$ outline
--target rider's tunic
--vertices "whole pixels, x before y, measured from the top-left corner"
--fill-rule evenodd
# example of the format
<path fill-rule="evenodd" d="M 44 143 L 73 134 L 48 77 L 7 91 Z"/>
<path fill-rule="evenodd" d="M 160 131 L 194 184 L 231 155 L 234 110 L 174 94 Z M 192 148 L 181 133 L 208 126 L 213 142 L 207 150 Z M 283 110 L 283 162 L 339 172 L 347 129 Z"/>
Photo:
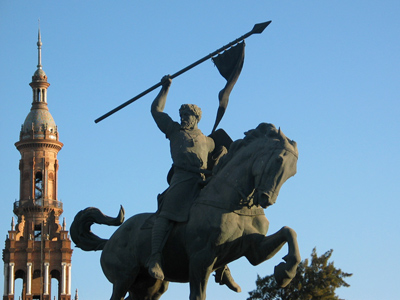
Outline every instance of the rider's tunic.
<path fill-rule="evenodd" d="M 157 125 L 170 141 L 170 149 L 173 162 L 174 174 L 171 180 L 170 185 L 166 192 L 164 193 L 163 198 L 159 212 L 159 215 L 173 221 L 179 222 L 183 222 L 187 221 L 191 205 L 194 197 L 200 189 L 199 183 L 205 179 L 201 171 L 207 168 L 208 155 L 212 152 L 215 146 L 213 139 L 204 135 L 199 129 L 189 130 L 182 130 L 180 124 L 172 120 L 167 114 L 164 113 L 159 115 L 155 118 Z"/>

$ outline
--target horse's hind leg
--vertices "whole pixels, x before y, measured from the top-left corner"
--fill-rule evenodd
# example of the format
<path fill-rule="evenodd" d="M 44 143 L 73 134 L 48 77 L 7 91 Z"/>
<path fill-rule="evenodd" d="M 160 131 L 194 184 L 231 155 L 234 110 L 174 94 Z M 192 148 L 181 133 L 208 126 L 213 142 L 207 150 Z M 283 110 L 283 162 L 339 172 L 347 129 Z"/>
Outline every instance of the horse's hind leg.
<path fill-rule="evenodd" d="M 157 292 L 155 292 L 151 299 L 152 300 L 156 300 L 160 299 L 163 294 L 167 291 L 169 283 L 168 281 L 162 281 L 160 286 Z"/>
<path fill-rule="evenodd" d="M 297 242 L 297 236 L 294 230 L 288 227 L 284 227 L 274 234 L 266 237 L 260 234 L 251 234 L 247 236 L 250 247 L 248 249 L 244 254 L 251 264 L 257 265 L 273 257 L 283 246 L 287 241 L 289 250 L 287 255 L 282 259 L 286 260 L 275 267 L 274 274 L 278 284 L 283 287 L 290 283 L 296 274 L 297 265 L 299 264 L 301 259 Z"/>
<path fill-rule="evenodd" d="M 135 281 L 138 274 L 138 268 L 134 268 L 134 270 L 128 274 L 129 273 L 122 272 L 119 274 L 118 279 L 113 282 L 113 292 L 111 297 L 110 300 L 124 300 L 126 295 L 131 287 Z M 129 297 L 127 299 L 131 300 L 133 298 Z"/>
<path fill-rule="evenodd" d="M 110 299 L 111 300 L 124 300 L 127 292 L 127 288 L 126 288 L 121 284 L 118 282 L 113 284 L 113 290 L 112 295 Z"/>
<path fill-rule="evenodd" d="M 189 272 L 190 294 L 189 300 L 206 300 L 206 289 L 209 277 L 211 275 L 213 266 L 216 260 L 214 253 L 206 248 L 190 256 Z"/>
<path fill-rule="evenodd" d="M 152 278 L 146 278 L 148 279 L 143 279 L 136 282 L 129 288 L 129 298 L 124 300 L 157 300 L 167 291 L 169 283 L 168 281 L 163 281 Z"/>

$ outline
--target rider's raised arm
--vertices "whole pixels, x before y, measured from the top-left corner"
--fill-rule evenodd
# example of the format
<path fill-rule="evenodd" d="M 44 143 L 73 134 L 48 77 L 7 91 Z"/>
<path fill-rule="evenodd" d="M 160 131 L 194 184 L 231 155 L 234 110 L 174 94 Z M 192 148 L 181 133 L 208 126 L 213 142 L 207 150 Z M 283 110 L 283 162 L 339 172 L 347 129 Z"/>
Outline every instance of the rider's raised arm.
<path fill-rule="evenodd" d="M 162 83 L 162 87 L 159 93 L 153 102 L 151 106 L 151 113 L 157 125 L 162 132 L 166 133 L 167 130 L 173 120 L 167 114 L 163 112 L 165 107 L 167 97 L 172 80 L 169 76 L 164 76 L 161 81 Z"/>

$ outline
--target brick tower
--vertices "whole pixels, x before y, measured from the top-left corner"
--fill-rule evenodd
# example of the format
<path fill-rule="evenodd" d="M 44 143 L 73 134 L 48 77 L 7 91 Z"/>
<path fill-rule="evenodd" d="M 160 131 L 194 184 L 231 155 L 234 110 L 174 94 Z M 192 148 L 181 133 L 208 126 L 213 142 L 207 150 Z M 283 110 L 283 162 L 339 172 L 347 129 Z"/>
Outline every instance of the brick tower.
<path fill-rule="evenodd" d="M 12 220 L 3 252 L 4 270 L 4 289 L 3 300 L 31 300 L 35 299 L 46 300 L 71 300 L 71 244 L 65 222 L 60 226 L 59 219 L 64 207 L 57 197 L 58 179 L 58 165 L 57 155 L 63 145 L 60 141 L 57 127 L 48 109 L 47 100 L 47 89 L 50 85 L 41 64 L 41 37 L 39 29 L 38 38 L 38 64 L 30 85 L 33 91 L 33 100 L 31 109 L 22 126 L 19 140 L 15 145 L 22 156 L 19 163 L 20 177 L 20 199 L 14 203 L 13 211 L 17 218 L 17 224 Z M 15 295 L 15 283 L 16 279 L 22 279 L 22 291 Z M 51 283 L 58 283 L 56 287 L 51 287 Z M 56 290 L 57 294 L 51 296 L 51 292 Z"/>

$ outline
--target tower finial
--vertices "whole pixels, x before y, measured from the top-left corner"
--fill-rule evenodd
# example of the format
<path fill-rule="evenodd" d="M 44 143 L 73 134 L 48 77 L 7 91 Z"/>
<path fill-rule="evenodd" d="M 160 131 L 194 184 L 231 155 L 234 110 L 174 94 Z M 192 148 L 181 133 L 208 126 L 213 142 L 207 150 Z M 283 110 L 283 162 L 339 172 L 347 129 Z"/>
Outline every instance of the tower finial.
<path fill-rule="evenodd" d="M 42 69 L 41 60 L 41 48 L 42 44 L 41 40 L 40 25 L 40 19 L 38 19 L 38 40 L 37 44 L 38 48 L 38 66 L 37 64 L 38 69 Z"/>

